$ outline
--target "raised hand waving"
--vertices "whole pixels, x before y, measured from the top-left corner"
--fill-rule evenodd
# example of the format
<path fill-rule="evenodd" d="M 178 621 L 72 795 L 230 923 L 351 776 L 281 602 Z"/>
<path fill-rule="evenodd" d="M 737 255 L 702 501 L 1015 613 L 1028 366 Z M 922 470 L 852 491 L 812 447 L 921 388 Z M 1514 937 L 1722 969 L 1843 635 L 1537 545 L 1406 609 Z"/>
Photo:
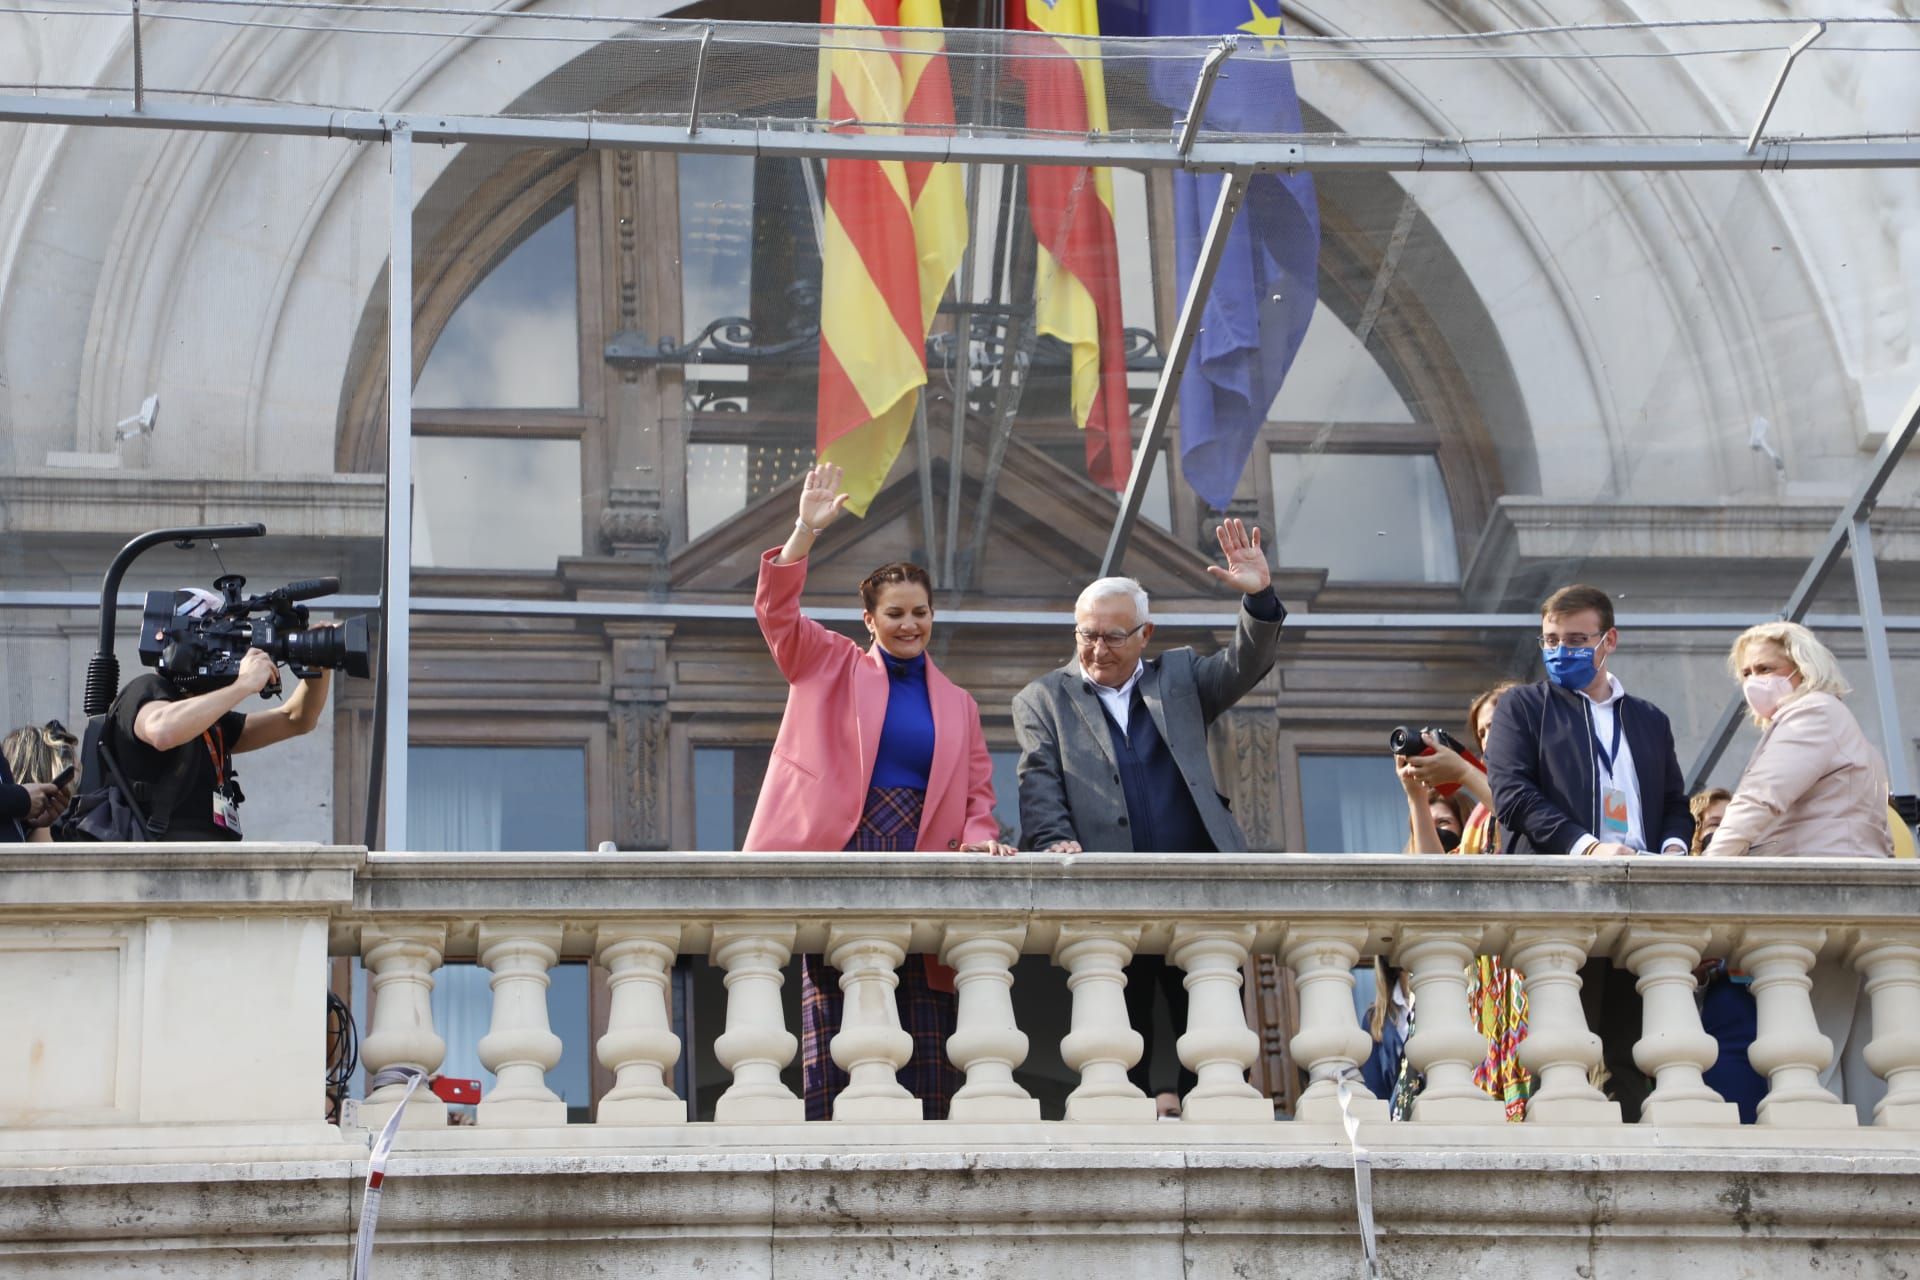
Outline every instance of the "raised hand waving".
<path fill-rule="evenodd" d="M 1260 530 L 1255 526 L 1250 535 L 1242 520 L 1235 518 L 1222 521 L 1217 530 L 1217 538 L 1226 564 L 1225 568 L 1210 565 L 1206 568 L 1210 575 L 1248 595 L 1257 594 L 1271 584 L 1271 571 L 1262 548 Z"/>

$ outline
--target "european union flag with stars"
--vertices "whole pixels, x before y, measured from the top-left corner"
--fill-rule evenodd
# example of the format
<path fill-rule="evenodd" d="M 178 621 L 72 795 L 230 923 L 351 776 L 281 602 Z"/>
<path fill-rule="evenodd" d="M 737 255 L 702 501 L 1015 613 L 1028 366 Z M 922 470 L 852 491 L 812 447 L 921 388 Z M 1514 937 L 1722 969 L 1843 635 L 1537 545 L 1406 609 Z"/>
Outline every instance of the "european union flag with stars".
<path fill-rule="evenodd" d="M 1296 356 L 1315 311 L 1320 230 L 1316 194 L 1310 174 L 1256 174 L 1229 238 L 1203 314 L 1202 327 L 1180 389 L 1180 439 L 1182 471 L 1193 491 L 1217 511 L 1227 510 L 1265 418 Z M 1241 51 L 1228 60 L 1211 94 L 1202 122 L 1204 130 L 1268 135 L 1302 133 L 1302 117 L 1291 65 L 1281 56 L 1283 29 L 1279 0 L 1102 0 L 1102 31 L 1122 35 L 1240 35 Z M 1181 173 L 1174 177 L 1176 256 L 1181 296 L 1187 292 L 1224 175 Z M 1155 64 L 1150 90 L 1180 120 L 1190 104 L 1200 64 L 1198 58 Z"/>

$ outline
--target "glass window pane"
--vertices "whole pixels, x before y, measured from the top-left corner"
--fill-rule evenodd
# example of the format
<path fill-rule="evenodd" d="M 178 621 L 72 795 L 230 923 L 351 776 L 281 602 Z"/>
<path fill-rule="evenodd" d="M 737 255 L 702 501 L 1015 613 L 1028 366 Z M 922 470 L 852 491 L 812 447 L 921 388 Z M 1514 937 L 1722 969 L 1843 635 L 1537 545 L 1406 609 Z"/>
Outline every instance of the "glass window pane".
<path fill-rule="evenodd" d="M 1334 581 L 1447 583 L 1459 580 L 1458 554 L 1449 503 L 1436 458 L 1428 455 L 1307 453 L 1272 453 L 1271 458 L 1278 562 L 1301 568 L 1326 568 Z"/>
<path fill-rule="evenodd" d="M 724 317 L 748 317 L 751 307 L 754 158 L 745 156 L 687 154 L 678 158 L 683 339 L 690 339 L 711 321 Z"/>
<path fill-rule="evenodd" d="M 749 446 L 744 444 L 690 444 L 687 449 L 687 472 L 686 495 L 688 540 L 696 539 L 746 507 L 748 494 Z"/>
<path fill-rule="evenodd" d="M 1019 752 L 1011 750 L 990 751 L 995 802 L 994 813 L 1002 829 L 1002 839 L 1018 846 L 1020 833 L 1017 770 Z"/>
<path fill-rule="evenodd" d="M 574 211 L 570 200 L 554 209 L 490 269 L 456 309 L 440 333 L 415 385 L 415 405 L 420 408 L 570 408 L 580 404 L 578 302 Z"/>
<path fill-rule="evenodd" d="M 424 436 L 414 439 L 414 475 L 413 564 L 424 567 L 553 570 L 561 556 L 577 556 L 582 552 L 581 447 L 577 440 L 476 437 Z"/>
<path fill-rule="evenodd" d="M 1392 757 L 1383 750 L 1378 756 L 1302 754 L 1299 760 L 1300 792 L 1308 853 L 1390 853 L 1405 850 L 1409 833 L 1406 797 L 1393 768 Z"/>
<path fill-rule="evenodd" d="M 416 745 L 409 748 L 408 849 L 415 851 L 568 851 L 586 848 L 585 751 L 580 747 L 481 747 Z"/>
<path fill-rule="evenodd" d="M 734 832 L 735 788 L 734 751 L 729 748 L 697 748 L 693 751 L 695 790 L 695 849 L 701 851 L 731 851 L 738 848 Z"/>
<path fill-rule="evenodd" d="M 1269 411 L 1267 420 L 1314 424 L 1347 422 L 1410 423 L 1416 420 L 1400 394 L 1372 354 L 1323 302 L 1317 305 L 1299 353 Z"/>

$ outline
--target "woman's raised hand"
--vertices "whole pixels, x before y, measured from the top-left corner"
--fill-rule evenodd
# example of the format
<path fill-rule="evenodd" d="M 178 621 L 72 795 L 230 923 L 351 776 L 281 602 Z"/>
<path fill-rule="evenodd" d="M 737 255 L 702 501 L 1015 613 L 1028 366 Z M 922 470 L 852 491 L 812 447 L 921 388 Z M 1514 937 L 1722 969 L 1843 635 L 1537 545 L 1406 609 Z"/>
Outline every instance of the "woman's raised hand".
<path fill-rule="evenodd" d="M 817 533 L 839 517 L 849 499 L 849 495 L 841 489 L 843 471 L 840 466 L 830 463 L 823 463 L 810 468 L 805 477 L 799 501 L 799 520 Z"/>

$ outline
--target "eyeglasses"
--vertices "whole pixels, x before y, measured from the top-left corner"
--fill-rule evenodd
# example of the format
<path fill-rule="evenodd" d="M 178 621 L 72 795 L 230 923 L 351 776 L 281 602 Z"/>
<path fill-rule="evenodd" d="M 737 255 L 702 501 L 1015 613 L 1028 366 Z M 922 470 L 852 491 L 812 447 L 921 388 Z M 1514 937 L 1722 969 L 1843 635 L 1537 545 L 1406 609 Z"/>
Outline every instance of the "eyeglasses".
<path fill-rule="evenodd" d="M 1571 648 L 1583 648 L 1595 646 L 1600 640 L 1604 639 L 1604 633 L 1597 635 L 1589 635 L 1577 633 L 1560 636 L 1546 634 L 1541 636 L 1540 645 L 1542 649 L 1551 649 L 1564 645 Z"/>
<path fill-rule="evenodd" d="M 1117 648 L 1143 629 L 1147 623 L 1143 622 L 1128 630 L 1117 632 L 1099 632 L 1076 628 L 1075 635 L 1081 644 L 1093 648 L 1103 641 L 1111 648 Z"/>

